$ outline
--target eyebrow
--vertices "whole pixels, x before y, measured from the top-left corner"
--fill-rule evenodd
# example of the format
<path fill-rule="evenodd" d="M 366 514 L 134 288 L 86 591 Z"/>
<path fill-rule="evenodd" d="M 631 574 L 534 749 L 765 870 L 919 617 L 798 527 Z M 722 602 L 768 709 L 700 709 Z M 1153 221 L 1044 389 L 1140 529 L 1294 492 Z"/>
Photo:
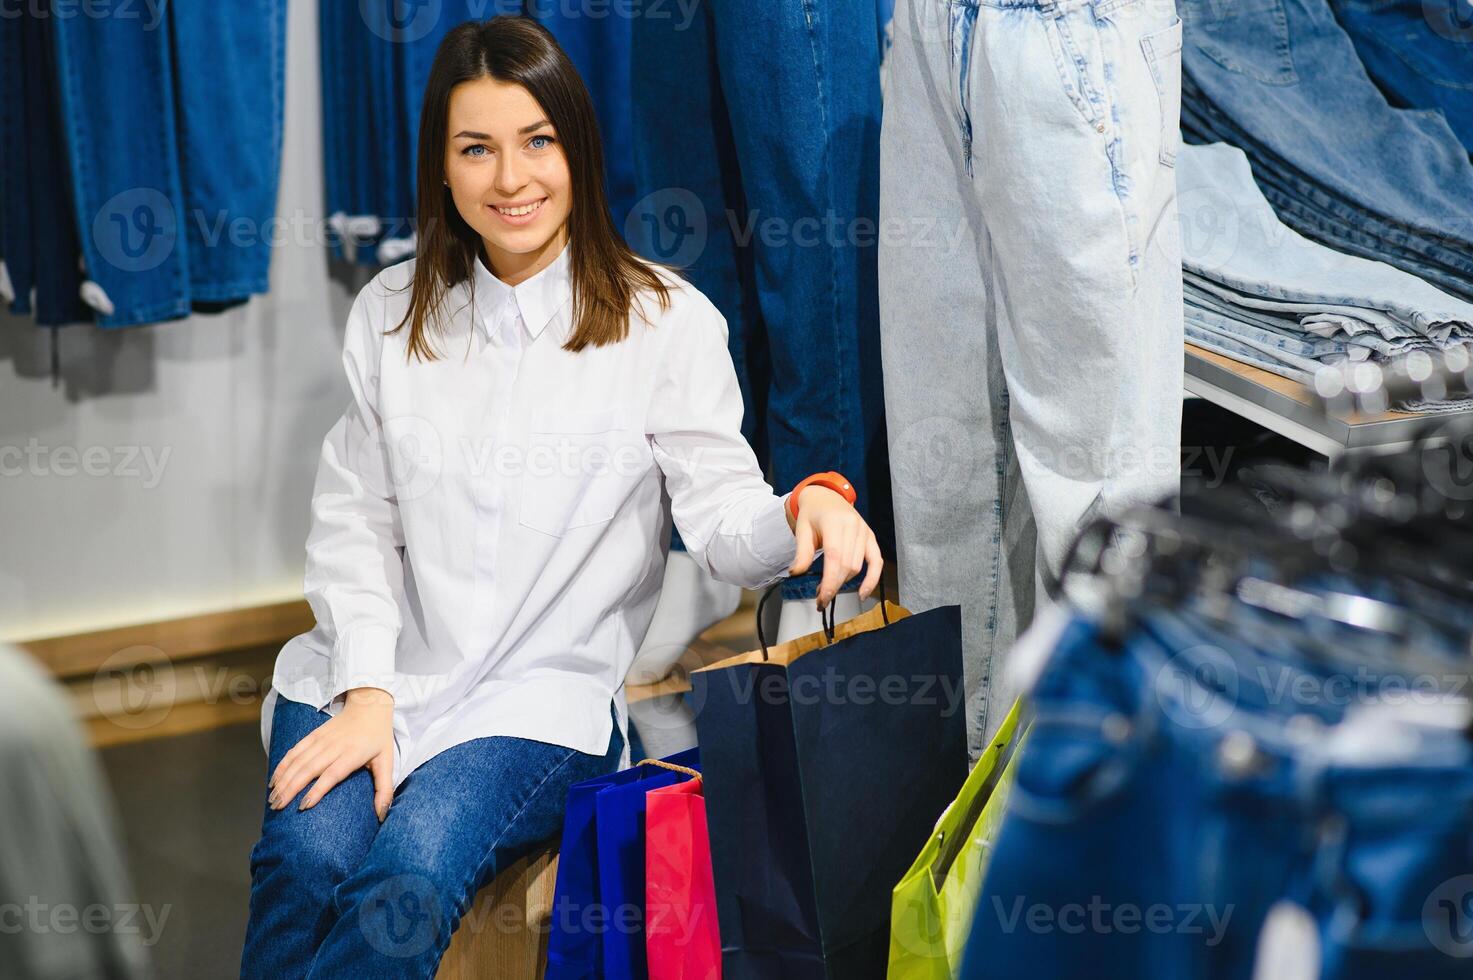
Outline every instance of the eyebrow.
<path fill-rule="evenodd" d="M 544 119 L 520 128 L 517 131 L 519 135 L 525 135 L 541 128 L 551 126 L 550 122 Z M 462 130 L 452 138 L 491 139 L 490 135 L 486 133 L 476 131 Z"/>

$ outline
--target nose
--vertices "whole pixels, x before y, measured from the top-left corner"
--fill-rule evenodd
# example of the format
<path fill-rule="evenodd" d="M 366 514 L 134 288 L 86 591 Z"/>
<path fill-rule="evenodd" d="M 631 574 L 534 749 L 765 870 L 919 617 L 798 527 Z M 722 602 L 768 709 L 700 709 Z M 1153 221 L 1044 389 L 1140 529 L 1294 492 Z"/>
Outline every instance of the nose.
<path fill-rule="evenodd" d="M 500 155 L 496 167 L 493 185 L 497 193 L 504 198 L 510 198 L 525 185 L 526 177 L 520 161 L 515 153 L 505 153 Z"/>

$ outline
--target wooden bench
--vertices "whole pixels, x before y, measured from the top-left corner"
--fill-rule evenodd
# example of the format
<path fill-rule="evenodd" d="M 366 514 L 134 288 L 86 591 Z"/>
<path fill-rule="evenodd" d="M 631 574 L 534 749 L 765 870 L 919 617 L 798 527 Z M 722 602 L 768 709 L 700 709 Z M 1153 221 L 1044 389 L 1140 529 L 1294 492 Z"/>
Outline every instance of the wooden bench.
<path fill-rule="evenodd" d="M 479 892 L 471 910 L 462 919 L 441 962 L 436 980 L 540 980 L 544 975 L 558 861 L 555 848 L 547 848 L 517 861 Z"/>

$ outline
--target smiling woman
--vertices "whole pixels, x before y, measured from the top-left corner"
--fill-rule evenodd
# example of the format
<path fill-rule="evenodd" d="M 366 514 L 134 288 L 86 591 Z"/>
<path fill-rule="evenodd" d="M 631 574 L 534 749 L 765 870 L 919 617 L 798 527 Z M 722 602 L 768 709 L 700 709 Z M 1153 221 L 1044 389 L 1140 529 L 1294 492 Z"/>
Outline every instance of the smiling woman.
<path fill-rule="evenodd" d="M 442 42 L 429 76 L 419 140 L 417 257 L 382 270 L 356 297 L 342 340 L 350 403 L 324 440 L 313 495 L 304 587 L 317 624 L 281 649 L 261 715 L 270 775 L 260 838 L 251 853 L 252 890 L 241 976 L 431 976 L 478 890 L 559 831 L 570 785 L 630 765 L 626 679 L 659 601 L 673 523 L 703 575 L 754 590 L 808 569 L 821 547 L 826 557 L 817 600 L 824 605 L 867 563 L 863 597 L 876 587 L 883 562 L 844 477 L 827 472 L 778 497 L 742 434 L 743 401 L 721 313 L 694 285 L 634 254 L 616 233 L 605 202 L 600 141 L 588 93 L 563 52 L 541 26 L 518 17 L 458 26 Z M 431 339 L 449 340 L 463 356 L 439 357 L 431 347 Z"/>

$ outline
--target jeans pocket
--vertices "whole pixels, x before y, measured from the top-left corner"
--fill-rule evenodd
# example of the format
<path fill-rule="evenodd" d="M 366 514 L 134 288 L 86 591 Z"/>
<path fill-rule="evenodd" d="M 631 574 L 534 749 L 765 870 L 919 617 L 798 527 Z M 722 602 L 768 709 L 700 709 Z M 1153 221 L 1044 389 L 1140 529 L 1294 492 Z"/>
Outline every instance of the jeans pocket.
<path fill-rule="evenodd" d="M 1189 11 L 1187 18 L 1190 23 L 1187 37 L 1194 46 L 1225 69 L 1271 85 L 1290 85 L 1299 82 L 1292 54 L 1289 29 L 1284 0 L 1183 0 L 1182 9 Z"/>
<path fill-rule="evenodd" d="M 526 457 L 523 468 L 519 523 L 555 537 L 571 529 L 604 523 L 612 519 L 622 501 L 624 484 L 615 465 L 627 436 L 617 410 L 576 411 L 556 408 L 536 417 L 529 428 Z"/>
<path fill-rule="evenodd" d="M 1174 168 L 1180 140 L 1180 126 L 1182 67 L 1181 60 L 1183 25 L 1179 18 L 1171 26 L 1141 38 L 1141 46 L 1152 76 L 1159 99 L 1160 117 L 1160 142 L 1159 161 L 1166 166 Z"/>
<path fill-rule="evenodd" d="M 1047 38 L 1065 94 L 1088 126 L 1101 133 L 1105 132 L 1107 109 L 1103 92 L 1095 79 L 1094 70 L 1103 71 L 1104 59 L 1096 24 L 1084 22 L 1083 18 L 1094 18 L 1091 8 L 1081 7 L 1069 12 L 1044 12 L 1043 17 Z"/>

